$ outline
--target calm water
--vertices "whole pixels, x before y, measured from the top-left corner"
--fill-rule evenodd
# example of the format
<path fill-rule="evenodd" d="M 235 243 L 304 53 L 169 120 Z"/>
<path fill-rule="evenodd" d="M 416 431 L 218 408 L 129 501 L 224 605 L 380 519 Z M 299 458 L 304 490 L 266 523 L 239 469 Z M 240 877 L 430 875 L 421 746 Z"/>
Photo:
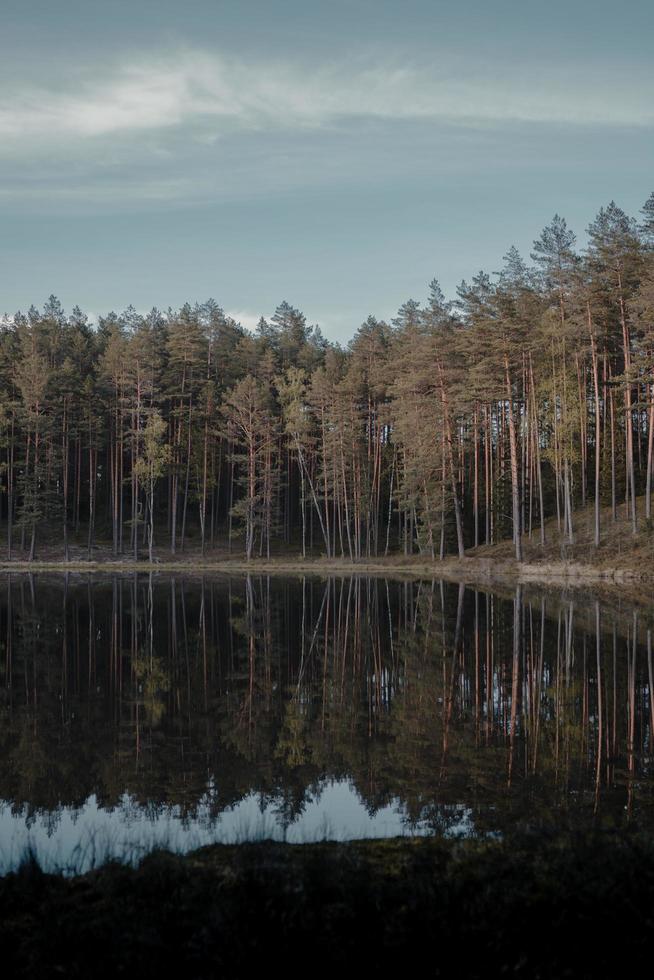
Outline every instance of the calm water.
<path fill-rule="evenodd" d="M 181 850 L 215 841 L 237 842 L 266 836 L 293 841 L 415 834 L 509 834 L 518 826 L 548 823 L 621 825 L 628 821 L 654 828 L 652 623 L 648 613 L 552 594 L 491 595 L 435 581 L 409 582 L 349 577 L 292 579 L 147 576 L 13 576 L 0 579 L 0 871 L 15 866 L 29 843 L 45 866 L 80 870 L 114 855 L 135 859 L 158 843 Z"/>

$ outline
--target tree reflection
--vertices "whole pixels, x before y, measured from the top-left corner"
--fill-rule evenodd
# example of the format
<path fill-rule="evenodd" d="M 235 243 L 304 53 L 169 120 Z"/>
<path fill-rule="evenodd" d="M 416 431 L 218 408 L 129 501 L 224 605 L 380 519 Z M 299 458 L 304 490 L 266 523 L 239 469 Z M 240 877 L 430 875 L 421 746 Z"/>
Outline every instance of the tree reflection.
<path fill-rule="evenodd" d="M 276 807 L 283 825 L 288 827 L 327 779 L 350 779 L 370 813 L 394 801 L 401 805 L 409 828 L 420 823 L 440 832 L 460 823 L 464 810 L 478 831 L 504 830 L 524 821 L 652 821 L 653 631 L 644 614 L 555 595 L 493 595 L 434 581 L 411 582 L 352 576 L 320 578 L 125 576 L 24 576 L 7 574 L 0 600 L 1 728 L 0 796 L 18 810 L 55 815 L 62 806 L 80 806 L 92 793 L 106 807 L 119 807 L 126 793 L 150 809 L 174 804 L 191 817 L 201 806 L 214 817 L 252 793 Z"/>

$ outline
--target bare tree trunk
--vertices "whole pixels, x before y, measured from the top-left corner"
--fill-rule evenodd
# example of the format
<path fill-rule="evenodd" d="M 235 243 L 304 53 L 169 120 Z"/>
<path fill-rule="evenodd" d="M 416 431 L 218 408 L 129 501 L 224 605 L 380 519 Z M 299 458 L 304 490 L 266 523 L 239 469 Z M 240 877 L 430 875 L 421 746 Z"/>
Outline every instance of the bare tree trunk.
<path fill-rule="evenodd" d="M 545 521 L 544 502 L 540 445 L 540 440 L 538 426 L 538 418 L 536 400 L 532 357 L 530 351 L 529 358 L 529 366 L 531 383 L 530 388 L 531 393 L 535 451 L 535 461 L 537 478 L 539 501 L 540 539 L 541 546 L 544 547 L 546 542 L 545 531 Z"/>
<path fill-rule="evenodd" d="M 7 509 L 7 558 L 11 561 L 12 555 L 13 533 L 14 488 L 14 414 L 12 410 L 10 433 L 10 443 L 8 465 Z"/>
<path fill-rule="evenodd" d="M 63 425 L 62 468 L 63 510 L 63 531 L 64 561 L 68 563 L 69 557 L 68 528 L 68 500 L 69 478 L 69 443 L 67 406 L 68 408 L 67 396 L 64 396 L 62 425 Z"/>
<path fill-rule="evenodd" d="M 34 445 L 34 509 L 37 505 L 38 495 L 38 480 L 39 454 L 40 442 L 39 438 L 38 421 L 35 428 Z M 35 557 L 37 524 L 36 519 L 33 514 L 31 529 L 31 536 L 29 556 L 29 562 L 33 561 Z"/>
<path fill-rule="evenodd" d="M 438 367 L 443 415 L 445 442 L 445 447 L 449 465 L 451 484 L 455 514 L 458 554 L 459 558 L 465 557 L 462 516 L 457 483 L 453 452 L 452 437 L 449 407 L 443 376 L 442 366 L 439 361 Z"/>
<path fill-rule="evenodd" d="M 646 488 L 645 493 L 645 513 L 647 521 L 651 520 L 651 503 L 652 481 L 652 474 L 654 462 L 653 456 L 654 442 L 654 384 L 650 384 L 649 389 L 648 428 L 647 459 Z"/>
<path fill-rule="evenodd" d="M 509 433 L 511 474 L 512 490 L 513 531 L 516 559 L 520 563 L 523 559 L 520 520 L 520 498 L 516 436 L 512 403 L 512 391 L 509 370 L 508 353 L 504 357 Z"/>
<path fill-rule="evenodd" d="M 595 415 L 595 479 L 594 522 L 594 544 L 597 549 L 600 544 L 600 500 L 601 424 L 598 365 L 598 360 L 591 315 L 590 303 L 587 303 L 587 319 L 591 345 L 592 369 L 593 374 Z"/>
<path fill-rule="evenodd" d="M 189 489 L 192 441 L 191 443 L 192 401 L 190 398 L 189 400 L 188 434 L 187 447 L 187 455 L 185 475 L 184 494 L 182 512 L 182 520 L 180 542 L 180 550 L 184 550 Z"/>
<path fill-rule="evenodd" d="M 91 443 L 89 447 L 89 515 L 87 545 L 87 553 L 89 558 L 91 558 L 94 538 L 95 514 L 96 467 L 94 456 L 94 449 Z M 91 427 L 89 427 L 89 439 L 92 439 Z"/>
<path fill-rule="evenodd" d="M 392 511 L 393 488 L 395 469 L 395 452 L 393 452 L 392 464 L 389 487 L 389 493 L 385 545 L 384 556 L 388 556 Z"/>
<path fill-rule="evenodd" d="M 611 455 L 611 495 L 612 519 L 614 523 L 617 521 L 617 506 L 616 483 L 616 469 L 615 446 L 615 411 L 613 393 L 613 389 L 609 386 L 610 431 Z"/>
<path fill-rule="evenodd" d="M 474 548 L 479 547 L 479 446 L 478 442 L 479 438 L 477 406 L 475 405 L 473 416 L 473 441 L 474 445 L 473 472 L 473 504 L 474 526 Z"/>
<path fill-rule="evenodd" d="M 625 389 L 625 417 L 627 493 L 628 503 L 630 498 L 631 505 L 632 533 L 637 534 L 637 521 L 635 483 L 633 441 L 632 386 L 630 375 L 631 369 L 631 350 L 629 330 L 623 293 L 621 276 L 619 274 L 618 279 L 620 318 L 623 336 L 623 345 L 625 373 L 627 377 Z"/>
<path fill-rule="evenodd" d="M 208 418 L 209 406 L 207 405 L 204 430 L 202 483 L 200 515 L 201 533 L 201 553 L 204 557 L 206 542 L 206 514 L 207 496 L 208 474 Z"/>

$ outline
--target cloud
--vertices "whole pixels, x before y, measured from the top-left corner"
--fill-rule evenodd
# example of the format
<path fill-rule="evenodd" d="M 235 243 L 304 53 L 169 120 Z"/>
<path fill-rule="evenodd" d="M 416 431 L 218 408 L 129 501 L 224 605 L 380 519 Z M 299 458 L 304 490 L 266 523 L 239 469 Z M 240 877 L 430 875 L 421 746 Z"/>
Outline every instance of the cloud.
<path fill-rule="evenodd" d="M 248 310 L 232 310 L 228 311 L 225 311 L 227 316 L 232 318 L 235 322 L 239 323 L 245 328 L 251 332 L 255 332 L 262 314 L 255 313 Z"/>
<path fill-rule="evenodd" d="M 613 127 L 631 126 L 636 139 L 645 138 L 654 119 L 653 77 L 637 64 L 608 71 L 580 64 L 487 64 L 434 55 L 433 61 L 403 59 L 389 49 L 307 63 L 297 56 L 251 60 L 231 54 L 178 47 L 155 55 L 142 53 L 108 64 L 66 66 L 55 76 L 47 72 L 38 84 L 38 65 L 31 73 L 0 68 L 0 206 L 2 210 L 57 214 L 131 212 L 269 199 L 271 195 L 307 193 L 320 189 L 349 191 L 448 178 L 475 174 L 569 164 L 582 157 L 584 168 L 598 145 L 602 154 L 623 146 Z"/>
<path fill-rule="evenodd" d="M 375 61 L 358 59 L 309 66 L 294 62 L 247 62 L 232 56 L 184 49 L 156 58 L 141 58 L 105 69 L 85 72 L 57 88 L 36 88 L 22 82 L 4 86 L 5 96 L 0 102 L 0 148 L 9 149 L 30 140 L 46 141 L 86 140 L 196 126 L 198 141 L 210 146 L 232 128 L 258 131 L 283 128 L 308 129 L 364 118 L 380 120 L 433 120 L 479 124 L 515 122 L 646 126 L 654 121 L 652 78 L 635 78 L 635 69 L 612 75 L 575 66 L 472 66 L 467 63 L 401 64 L 388 55 Z"/>

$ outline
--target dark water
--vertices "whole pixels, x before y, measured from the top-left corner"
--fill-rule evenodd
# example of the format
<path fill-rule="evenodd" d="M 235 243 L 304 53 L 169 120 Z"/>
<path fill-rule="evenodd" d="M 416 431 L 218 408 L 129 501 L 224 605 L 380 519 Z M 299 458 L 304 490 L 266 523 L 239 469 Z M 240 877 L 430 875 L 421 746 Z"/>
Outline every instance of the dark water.
<path fill-rule="evenodd" d="M 653 695 L 652 630 L 648 613 L 552 594 L 491 595 L 443 583 L 357 578 L 303 579 L 140 576 L 13 576 L 0 580 L 0 869 L 14 867 L 29 842 L 45 866 L 80 870 L 113 855 L 134 859 L 157 843 L 182 850 L 215 840 L 236 842 L 268 836 L 295 841 L 422 833 L 507 834 L 524 825 L 634 823 L 654 829 Z"/>

